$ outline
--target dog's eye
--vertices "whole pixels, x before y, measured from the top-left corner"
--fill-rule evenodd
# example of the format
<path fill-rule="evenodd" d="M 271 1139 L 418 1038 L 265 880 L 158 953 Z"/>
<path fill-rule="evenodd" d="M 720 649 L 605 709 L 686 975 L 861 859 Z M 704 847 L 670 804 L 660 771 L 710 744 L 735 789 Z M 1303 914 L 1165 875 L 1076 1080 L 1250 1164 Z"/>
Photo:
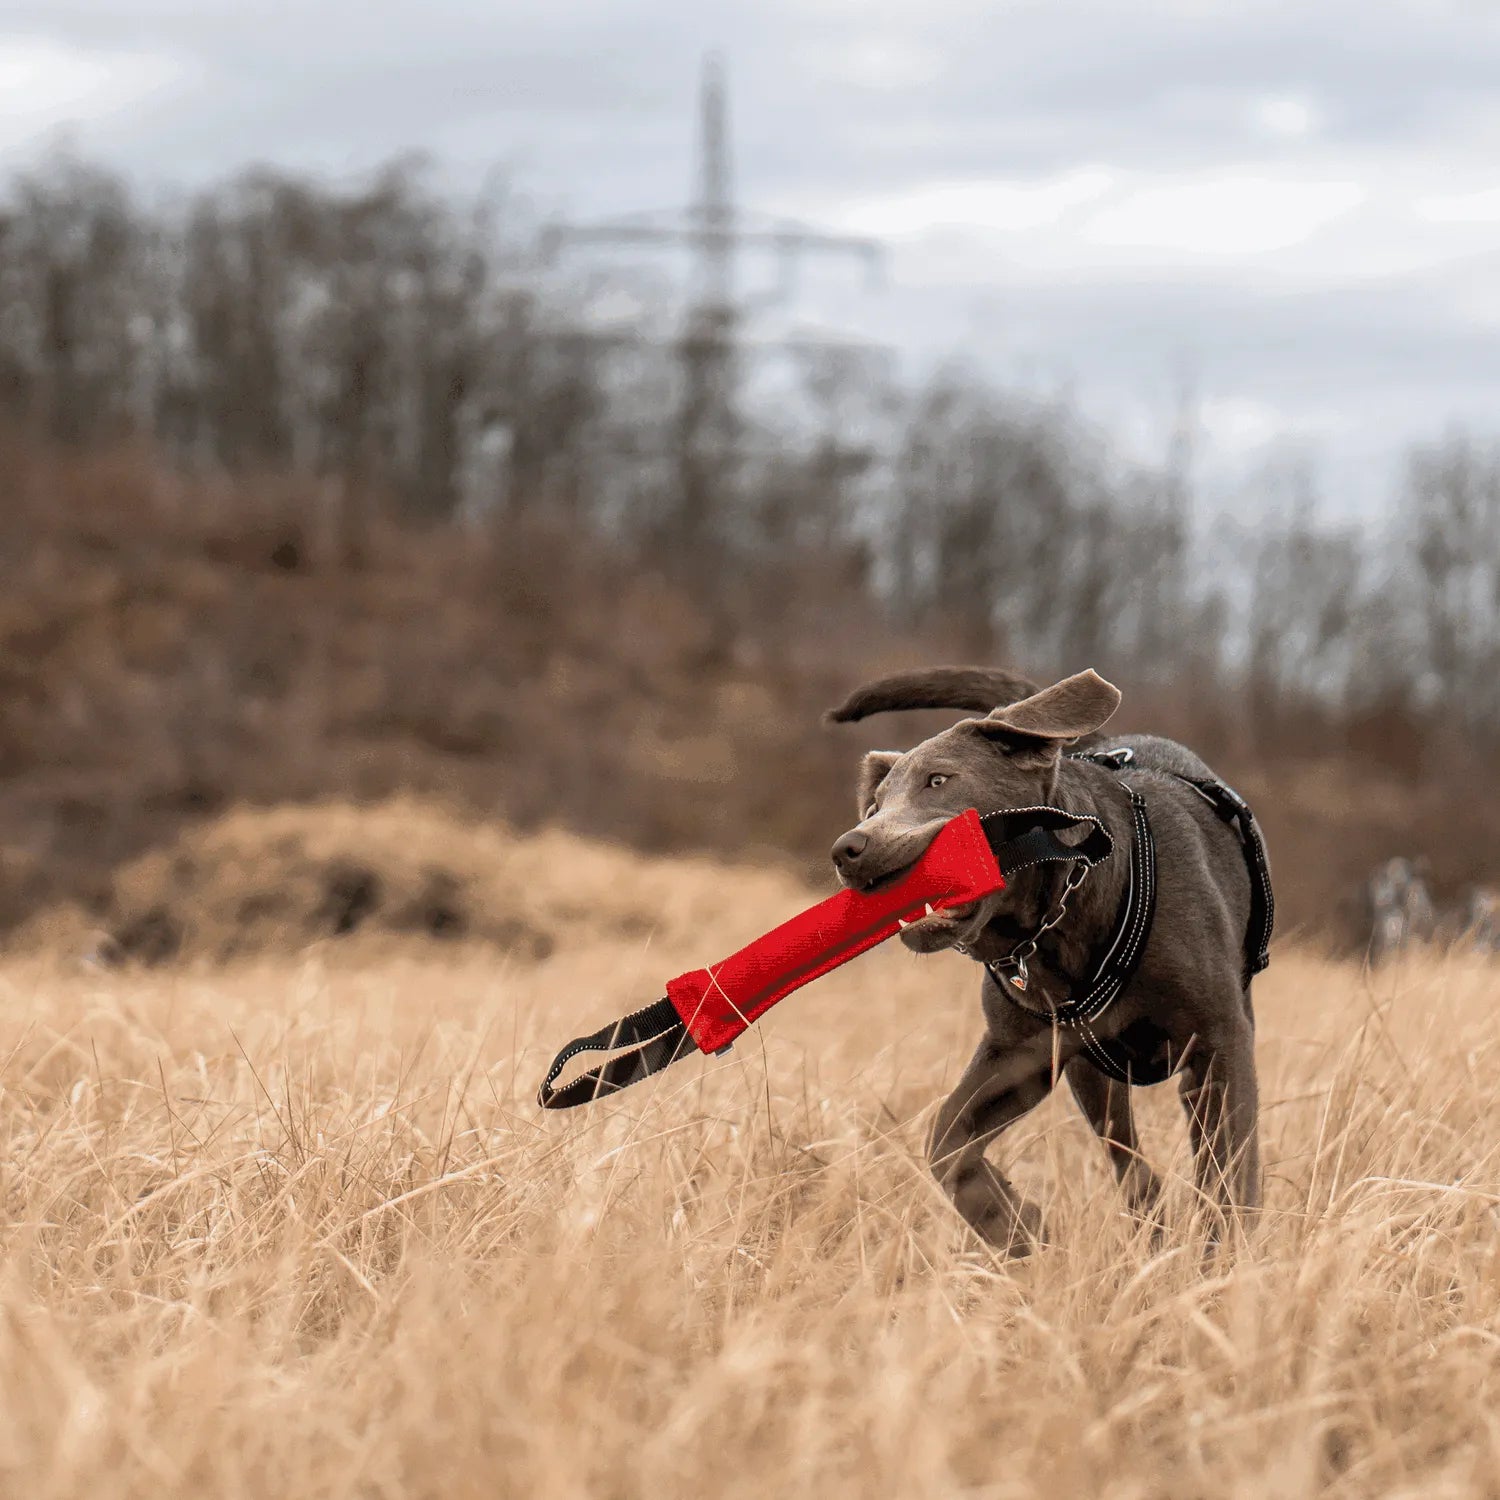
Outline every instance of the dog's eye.
<path fill-rule="evenodd" d="M 863 815 L 865 819 L 873 817 L 877 811 L 877 807 L 876 803 L 872 801 L 865 810 Z"/>
<path fill-rule="evenodd" d="M 927 787 L 935 789 L 941 787 L 950 778 L 947 774 L 936 773 L 928 777 L 927 782 Z"/>

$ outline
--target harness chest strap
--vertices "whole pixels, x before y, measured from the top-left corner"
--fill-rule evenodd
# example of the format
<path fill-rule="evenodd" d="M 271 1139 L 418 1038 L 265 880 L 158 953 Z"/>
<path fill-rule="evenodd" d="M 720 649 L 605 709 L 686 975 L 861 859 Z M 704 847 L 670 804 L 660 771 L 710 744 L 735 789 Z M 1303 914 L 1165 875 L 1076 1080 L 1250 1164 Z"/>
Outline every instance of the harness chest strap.
<path fill-rule="evenodd" d="M 1163 1081 L 1174 1069 L 1160 1072 L 1112 1038 L 1100 1039 L 1093 1028 L 1128 985 L 1139 967 L 1153 924 L 1156 900 L 1156 850 L 1144 796 L 1122 782 L 1131 809 L 1132 835 L 1126 887 L 1112 931 L 1098 951 L 1089 971 L 1090 978 L 1056 1005 L 1044 1010 L 1025 1003 L 1005 960 L 989 961 L 984 966 L 1006 1000 L 1039 1023 L 1060 1026 L 1076 1033 L 1088 1060 L 1100 1071 L 1123 1082 L 1139 1084 Z"/>
<path fill-rule="evenodd" d="M 1244 942 L 1246 982 L 1269 966 L 1269 948 L 1274 929 L 1275 904 L 1267 853 L 1258 822 L 1246 800 L 1228 784 L 1211 777 L 1197 777 L 1156 767 L 1159 774 L 1166 775 L 1190 787 L 1207 802 L 1219 818 L 1232 826 L 1240 839 L 1250 881 L 1250 910 Z M 1122 746 L 1114 749 L 1073 753 L 1069 758 L 1101 764 L 1119 772 L 1131 766 L 1135 758 L 1133 749 Z"/>
<path fill-rule="evenodd" d="M 1165 1036 L 1145 1022 L 1146 1045 L 1133 1045 L 1127 1033 L 1117 1037 L 1098 1038 L 1093 1027 L 1123 992 L 1137 970 L 1153 923 L 1156 893 L 1156 849 L 1144 797 L 1122 780 L 1133 814 L 1128 883 L 1111 936 L 1100 948 L 1087 983 L 1051 1010 L 1043 1011 L 1025 1004 L 1003 961 L 985 964 L 1002 993 L 1015 1006 L 1040 1022 L 1062 1026 L 1077 1032 L 1086 1058 L 1100 1071 L 1124 1083 L 1145 1087 L 1165 1081 L 1187 1060 L 1185 1051 L 1175 1057 L 1160 1045 Z M 1250 807 L 1232 788 L 1214 779 L 1163 772 L 1193 788 L 1240 837 L 1252 889 L 1245 943 L 1245 982 L 1267 966 L 1274 921 L 1274 900 L 1264 843 Z M 1121 773 L 1133 763 L 1134 753 L 1128 746 L 1078 754 L 1070 758 L 1091 761 Z"/>
<path fill-rule="evenodd" d="M 906 921 L 981 899 L 1005 887 L 1006 875 L 1044 863 L 1083 860 L 1092 864 L 1109 856 L 1113 842 L 1099 820 L 1050 808 L 1028 808 L 981 815 L 971 809 L 944 825 L 921 858 L 887 889 L 869 893 L 844 889 L 791 919 L 715 966 L 683 974 L 668 983 L 666 997 L 570 1044 L 559 1053 L 539 1091 L 539 1104 L 548 1109 L 570 1108 L 631 1085 L 693 1051 L 720 1053 L 770 1008 L 798 988 L 894 935 Z M 555 1082 L 570 1059 L 585 1051 L 612 1051 L 622 1047 L 634 1048 L 559 1088 Z M 1065 843 L 1057 834 L 1082 827 L 1087 833 L 1077 843 Z"/>

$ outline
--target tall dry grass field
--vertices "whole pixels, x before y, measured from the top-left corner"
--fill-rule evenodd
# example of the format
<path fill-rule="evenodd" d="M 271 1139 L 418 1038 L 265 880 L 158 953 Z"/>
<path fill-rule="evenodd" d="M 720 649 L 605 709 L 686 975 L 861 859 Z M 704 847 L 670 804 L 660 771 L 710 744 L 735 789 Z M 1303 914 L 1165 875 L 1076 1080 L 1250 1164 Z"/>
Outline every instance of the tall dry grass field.
<path fill-rule="evenodd" d="M 1500 1493 L 1500 970 L 1470 960 L 1422 958 L 1376 978 L 1287 946 L 1258 985 L 1268 1212 L 1248 1249 L 1205 1267 L 1192 1228 L 1182 1125 L 1169 1087 L 1144 1099 L 1149 1152 L 1177 1177 L 1172 1223 L 1159 1249 L 1122 1212 L 1099 1148 L 1061 1096 L 1008 1136 L 1001 1152 L 1048 1210 L 1053 1244 L 1028 1262 L 1000 1263 L 965 1235 L 928 1180 L 920 1152 L 925 1125 L 977 1037 L 976 976 L 962 959 L 880 950 L 793 998 L 723 1060 L 692 1059 L 614 1101 L 570 1115 L 543 1116 L 532 1101 L 539 1074 L 560 1042 L 658 995 L 663 978 L 734 948 L 808 899 L 788 877 L 690 862 L 645 862 L 552 835 L 523 852 L 576 936 L 541 962 L 506 961 L 476 944 L 396 946 L 129 974 L 87 972 L 53 957 L 12 958 L 0 971 L 4 1272 L 0 1292 L 0 1487 L 12 1496 L 766 1496 L 1474 1496 Z M 625 902 L 652 922 L 616 920 Z"/>

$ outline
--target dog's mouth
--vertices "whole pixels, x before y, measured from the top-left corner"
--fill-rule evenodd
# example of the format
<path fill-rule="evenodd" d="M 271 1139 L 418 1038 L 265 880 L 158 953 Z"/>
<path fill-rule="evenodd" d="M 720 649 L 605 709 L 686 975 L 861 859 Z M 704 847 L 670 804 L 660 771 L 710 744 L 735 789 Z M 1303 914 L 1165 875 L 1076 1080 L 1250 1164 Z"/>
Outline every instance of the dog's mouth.
<path fill-rule="evenodd" d="M 974 919 L 984 904 L 980 901 L 972 901 L 945 907 L 937 907 L 928 901 L 925 911 L 910 918 L 898 918 L 899 935 L 904 945 L 914 952 L 934 952 L 963 941 Z M 852 888 L 866 895 L 885 891 L 905 878 L 913 867 L 914 861 Z"/>
<path fill-rule="evenodd" d="M 936 910 L 929 904 L 926 913 L 910 921 L 898 920 L 899 936 L 904 945 L 914 952 L 923 953 L 937 951 L 962 941 L 981 906 L 980 902 L 975 901 Z"/>
<path fill-rule="evenodd" d="M 939 931 L 943 926 L 963 926 L 977 913 L 980 904 L 978 900 L 944 908 L 934 908 L 931 903 L 927 903 L 925 913 L 913 919 L 898 919 L 898 928 L 904 932 L 920 928 Z"/>
<path fill-rule="evenodd" d="M 980 901 L 964 901 L 957 906 L 934 907 L 932 901 L 927 901 L 927 911 L 913 919 L 897 918 L 904 933 L 916 927 L 939 926 L 946 924 L 961 926 L 980 908 Z M 904 864 L 857 885 L 845 879 L 843 883 L 863 895 L 873 895 L 880 891 L 886 891 L 906 878 L 916 863 L 914 858 L 911 864 Z"/>
<path fill-rule="evenodd" d="M 839 879 L 841 884 L 863 895 L 871 895 L 884 891 L 898 883 L 910 873 L 916 861 L 914 860 L 889 870 L 880 875 L 861 881 L 856 881 L 840 870 Z"/>

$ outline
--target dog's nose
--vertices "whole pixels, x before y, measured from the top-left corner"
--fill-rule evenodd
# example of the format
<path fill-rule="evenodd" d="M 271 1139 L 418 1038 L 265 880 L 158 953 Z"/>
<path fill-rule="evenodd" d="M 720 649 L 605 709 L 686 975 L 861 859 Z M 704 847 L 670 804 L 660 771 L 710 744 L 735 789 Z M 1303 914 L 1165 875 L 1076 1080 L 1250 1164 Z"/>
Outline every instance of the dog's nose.
<path fill-rule="evenodd" d="M 869 844 L 869 836 L 857 827 L 842 835 L 836 842 L 831 852 L 833 862 L 837 870 L 844 874 L 853 874 Z"/>

